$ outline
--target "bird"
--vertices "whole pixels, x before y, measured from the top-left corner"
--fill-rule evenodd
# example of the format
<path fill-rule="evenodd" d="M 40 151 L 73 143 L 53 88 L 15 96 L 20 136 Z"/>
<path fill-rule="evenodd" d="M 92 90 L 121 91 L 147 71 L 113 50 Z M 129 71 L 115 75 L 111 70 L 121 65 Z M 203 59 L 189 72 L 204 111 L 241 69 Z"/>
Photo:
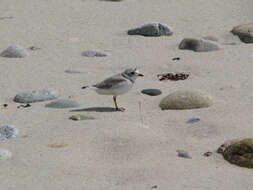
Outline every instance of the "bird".
<path fill-rule="evenodd" d="M 121 95 L 126 93 L 132 88 L 134 84 L 136 79 L 139 77 L 143 77 L 144 75 L 137 70 L 137 68 L 131 68 L 127 69 L 123 72 L 112 76 L 94 85 L 84 86 L 81 88 L 84 89 L 88 88 L 94 90 L 99 94 L 102 95 L 112 95 L 116 111 L 121 111 L 121 112 L 125 111 L 125 108 L 121 107 L 118 106 L 117 103 L 116 99 L 118 95 Z"/>

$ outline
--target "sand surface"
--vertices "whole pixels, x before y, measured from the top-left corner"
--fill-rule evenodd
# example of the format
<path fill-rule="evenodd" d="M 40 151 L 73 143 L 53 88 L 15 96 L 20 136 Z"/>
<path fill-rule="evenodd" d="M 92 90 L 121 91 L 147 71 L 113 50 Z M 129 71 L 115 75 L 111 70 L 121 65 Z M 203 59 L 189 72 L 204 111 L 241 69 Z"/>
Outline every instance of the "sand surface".
<path fill-rule="evenodd" d="M 221 155 L 215 153 L 208 158 L 201 155 L 208 151 L 214 151 L 226 140 L 241 137 L 252 137 L 253 83 L 253 44 L 224 45 L 222 50 L 206 53 L 179 50 L 178 45 L 184 37 L 216 36 L 220 42 L 240 42 L 228 32 L 235 26 L 253 21 L 253 0 L 247 0 L 124 0 L 120 2 L 113 2 L 94 0 L 31 0 L 0 0 L 0 12 L 6 12 L 14 18 L 0 20 L 1 51 L 13 44 L 19 44 L 26 48 L 34 45 L 42 48 L 35 51 L 29 51 L 30 55 L 22 59 L 0 58 L 0 104 L 8 103 L 8 107 L 0 109 L 1 125 L 12 124 L 19 129 L 19 136 L 0 143 L 0 148 L 11 150 L 13 159 L 0 162 L 0 190 L 119 190 L 150 189 L 173 190 L 185 189 L 190 190 L 226 190 L 251 190 L 253 186 L 253 177 L 252 170 L 238 167 L 230 164 L 223 159 Z M 82 86 L 98 82 L 109 76 L 121 72 L 128 67 L 137 67 L 146 77 L 137 80 L 135 86 L 129 93 L 118 98 L 118 103 L 127 109 L 123 113 L 109 111 L 113 106 L 112 96 L 99 96 L 95 92 L 81 89 Z M 63 98 L 72 97 L 83 105 L 75 111 L 68 109 L 52 109 L 44 107 L 47 102 L 34 103 L 30 108 L 17 109 L 18 104 L 12 101 L 13 97 L 21 91 L 48 87 L 57 89 Z M 161 99 L 170 93 L 182 89 L 203 89 L 214 97 L 214 104 L 210 108 L 179 111 L 162 111 L 158 106 Z M 154 37 L 130 36 L 126 35 L 126 30 L 151 22 L 165 23 L 173 28 L 174 34 L 169 37 Z M 170 81 L 159 82 L 156 75 L 160 73 L 178 71 L 190 72 L 190 76 L 187 80 L 174 82 Z M 88 58 L 81 56 L 82 51 L 91 49 L 107 51 L 109 56 L 101 58 Z M 158 88 L 162 90 L 162 95 L 154 97 L 141 94 L 140 91 L 146 88 Z M 82 114 L 95 117 L 95 120 L 73 121 L 67 118 L 74 114 Z M 193 159 L 178 158 L 176 149 L 185 149 Z M 48 143 L 63 142 L 69 145 L 63 148 L 50 148 Z M 200 118 L 200 122 L 193 124 L 186 124 L 187 120 L 194 117 Z M 63 72 L 67 69 L 79 70 L 82 74 L 70 74 Z M 96 107 L 104 107 L 103 112 L 93 111 Z M 172 57 L 180 57 L 180 61 L 172 61 Z M 139 111 L 139 103 L 143 109 Z"/>

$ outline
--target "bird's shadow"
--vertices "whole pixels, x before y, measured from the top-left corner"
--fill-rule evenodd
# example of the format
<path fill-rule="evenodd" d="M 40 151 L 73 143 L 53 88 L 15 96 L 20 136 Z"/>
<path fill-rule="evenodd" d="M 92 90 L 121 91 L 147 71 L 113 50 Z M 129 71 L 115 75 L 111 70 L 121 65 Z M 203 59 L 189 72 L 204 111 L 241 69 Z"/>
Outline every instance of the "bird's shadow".
<path fill-rule="evenodd" d="M 111 107 L 87 107 L 89 108 L 84 108 L 80 109 L 70 110 L 70 112 L 116 112 L 116 109 Z"/>

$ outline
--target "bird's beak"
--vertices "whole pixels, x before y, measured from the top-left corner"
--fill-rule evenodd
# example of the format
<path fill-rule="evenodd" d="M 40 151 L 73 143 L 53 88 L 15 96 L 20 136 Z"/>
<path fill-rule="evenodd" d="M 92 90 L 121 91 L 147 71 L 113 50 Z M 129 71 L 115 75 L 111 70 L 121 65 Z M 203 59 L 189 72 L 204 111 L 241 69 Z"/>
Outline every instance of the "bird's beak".
<path fill-rule="evenodd" d="M 138 73 L 138 76 L 144 77 L 144 75 L 140 73 Z"/>

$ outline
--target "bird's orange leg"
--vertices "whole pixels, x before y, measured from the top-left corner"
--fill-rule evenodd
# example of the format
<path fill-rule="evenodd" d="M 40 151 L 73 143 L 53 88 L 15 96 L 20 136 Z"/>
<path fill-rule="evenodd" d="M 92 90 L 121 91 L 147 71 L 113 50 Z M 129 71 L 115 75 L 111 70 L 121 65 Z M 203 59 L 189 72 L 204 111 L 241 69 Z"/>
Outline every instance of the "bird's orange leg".
<path fill-rule="evenodd" d="M 114 103 L 115 105 L 116 111 L 121 111 L 121 112 L 125 111 L 125 108 L 121 108 L 123 107 L 119 108 L 116 101 L 116 96 L 113 96 Z"/>

